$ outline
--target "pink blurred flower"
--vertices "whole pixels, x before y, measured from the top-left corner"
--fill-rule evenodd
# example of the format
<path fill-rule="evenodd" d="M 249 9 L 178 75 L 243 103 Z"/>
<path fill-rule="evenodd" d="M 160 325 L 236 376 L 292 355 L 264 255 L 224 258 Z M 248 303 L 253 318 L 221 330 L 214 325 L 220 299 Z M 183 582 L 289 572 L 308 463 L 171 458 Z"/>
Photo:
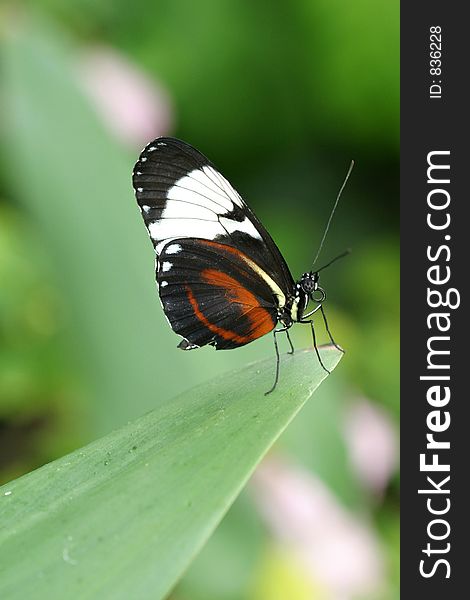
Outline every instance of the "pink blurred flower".
<path fill-rule="evenodd" d="M 346 442 L 349 452 L 350 461 L 359 478 L 367 488 L 378 495 L 382 494 L 390 479 L 397 465 L 398 459 L 398 435 L 391 419 L 384 410 L 365 399 L 361 399 L 351 406 L 346 416 L 344 429 Z"/>
<path fill-rule="evenodd" d="M 113 49 L 102 47 L 96 47 L 87 50 L 83 55 L 79 67 L 79 78 L 95 109 L 109 129 L 123 142 L 140 148 L 153 138 L 171 131 L 173 123 L 173 110 L 169 94 L 162 85 L 142 72 L 137 66 Z"/>
<path fill-rule="evenodd" d="M 383 558 L 379 543 L 371 527 L 357 516 L 349 512 L 339 504 L 334 495 L 310 472 L 277 459 L 270 457 L 263 462 L 252 479 L 255 500 L 275 539 L 284 545 L 295 555 L 314 585 L 319 583 L 328 590 L 332 600 L 349 600 L 377 592 L 383 581 Z"/>

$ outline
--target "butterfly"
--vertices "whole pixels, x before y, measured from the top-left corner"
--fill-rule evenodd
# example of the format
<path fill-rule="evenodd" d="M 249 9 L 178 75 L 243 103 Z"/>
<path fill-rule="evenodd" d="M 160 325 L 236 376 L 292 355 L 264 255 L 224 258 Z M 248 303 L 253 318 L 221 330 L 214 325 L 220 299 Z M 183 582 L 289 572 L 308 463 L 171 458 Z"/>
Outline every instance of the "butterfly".
<path fill-rule="evenodd" d="M 178 347 L 186 351 L 212 344 L 217 350 L 239 348 L 273 331 L 277 362 L 274 383 L 267 394 L 274 390 L 279 380 L 279 352 L 277 335 L 285 331 L 290 345 L 290 353 L 295 352 L 288 331 L 295 322 L 308 324 L 311 328 L 314 347 L 321 365 L 326 370 L 317 347 L 312 317 L 318 310 L 322 313 L 326 329 L 332 342 L 336 346 L 330 332 L 323 307 L 327 295 L 319 283 L 319 272 L 334 261 L 315 271 L 305 272 L 296 282 L 274 241 L 253 212 L 234 188 L 206 157 L 190 145 L 176 138 L 160 137 L 148 144 L 141 153 L 133 172 L 133 186 L 143 219 L 156 253 L 156 278 L 162 307 L 172 329 L 183 338 Z M 307 311 L 310 300 L 315 306 Z"/>

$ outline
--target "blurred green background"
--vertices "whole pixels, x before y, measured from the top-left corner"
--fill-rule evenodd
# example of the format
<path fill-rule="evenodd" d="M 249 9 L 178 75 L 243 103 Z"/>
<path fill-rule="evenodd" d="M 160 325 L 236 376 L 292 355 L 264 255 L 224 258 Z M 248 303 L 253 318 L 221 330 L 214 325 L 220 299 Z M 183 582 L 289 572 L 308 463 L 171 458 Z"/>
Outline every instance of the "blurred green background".
<path fill-rule="evenodd" d="M 141 148 L 156 135 L 176 135 L 198 148 L 214 162 L 248 202 L 277 242 L 295 277 L 309 269 L 333 203 L 351 159 L 357 162 L 329 232 L 320 263 L 351 246 L 353 253 L 321 274 L 328 296 L 327 315 L 335 338 L 348 352 L 338 369 L 294 422 L 171 597 L 176 600 L 398 599 L 398 482 L 397 467 L 399 304 L 398 197 L 399 121 L 399 2 L 302 0 L 246 2 L 175 1 L 37 0 L 2 4 L 0 12 L 0 483 L 15 478 L 127 422 L 205 379 L 273 353 L 271 336 L 236 351 L 217 353 L 211 348 L 183 354 L 162 313 L 154 285 L 153 253 L 133 197 L 130 172 Z M 296 348 L 310 345 L 308 328 L 293 327 Z M 319 322 L 319 339 L 327 341 Z"/>

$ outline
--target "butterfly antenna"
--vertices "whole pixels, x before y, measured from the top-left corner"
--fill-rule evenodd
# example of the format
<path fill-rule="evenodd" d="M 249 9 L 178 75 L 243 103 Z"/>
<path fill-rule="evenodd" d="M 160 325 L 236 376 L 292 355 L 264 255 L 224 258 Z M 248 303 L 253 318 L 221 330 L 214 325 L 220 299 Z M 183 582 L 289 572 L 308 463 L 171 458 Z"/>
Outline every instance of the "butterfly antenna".
<path fill-rule="evenodd" d="M 340 259 L 350 254 L 352 249 L 348 248 L 343 252 L 342 253 L 331 260 L 325 265 L 315 271 L 318 273 L 322 270 L 328 267 L 335 262 Z"/>
<path fill-rule="evenodd" d="M 324 233 L 314 260 L 312 266 L 312 270 L 319 256 L 326 238 L 328 232 L 330 227 L 331 222 L 335 212 L 341 196 L 344 189 L 354 166 L 354 160 L 352 160 L 349 167 L 348 171 L 342 185 L 338 193 L 333 207 L 330 214 Z"/>

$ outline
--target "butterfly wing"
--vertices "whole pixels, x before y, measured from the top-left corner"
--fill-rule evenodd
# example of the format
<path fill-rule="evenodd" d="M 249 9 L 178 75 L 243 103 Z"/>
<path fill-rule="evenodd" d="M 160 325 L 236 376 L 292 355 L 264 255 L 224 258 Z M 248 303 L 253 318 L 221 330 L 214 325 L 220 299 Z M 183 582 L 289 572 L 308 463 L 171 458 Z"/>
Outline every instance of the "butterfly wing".
<path fill-rule="evenodd" d="M 294 282 L 285 261 L 271 237 L 237 192 L 206 157 L 189 145 L 177 139 L 161 137 L 153 141 L 142 151 L 133 173 L 133 184 L 144 221 L 158 257 L 167 243 L 173 239 L 194 238 L 216 241 L 238 249 L 253 260 L 285 293 L 291 290 Z"/>
<path fill-rule="evenodd" d="M 179 347 L 183 349 L 190 349 L 210 344 L 219 349 L 235 348 L 246 344 L 270 332 L 276 325 L 280 290 L 268 274 L 263 271 L 247 256 L 234 247 L 210 240 L 191 238 L 184 238 L 171 241 L 161 248 L 157 269 L 157 279 L 163 308 L 173 330 L 184 338 Z"/>

